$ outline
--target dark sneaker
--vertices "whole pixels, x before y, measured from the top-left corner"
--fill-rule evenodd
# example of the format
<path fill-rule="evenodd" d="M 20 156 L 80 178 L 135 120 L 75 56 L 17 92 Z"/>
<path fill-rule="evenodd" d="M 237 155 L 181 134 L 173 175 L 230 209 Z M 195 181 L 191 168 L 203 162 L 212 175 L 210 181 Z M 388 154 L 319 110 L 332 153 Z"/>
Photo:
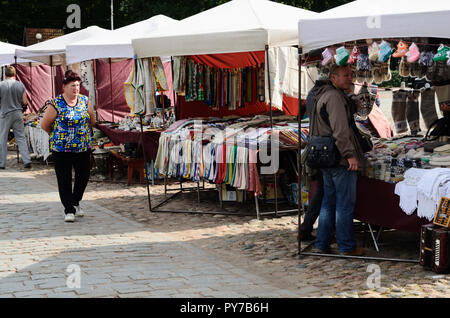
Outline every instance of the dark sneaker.
<path fill-rule="evenodd" d="M 24 168 L 29 169 L 31 168 L 31 163 L 26 163 L 28 164 L 24 164 Z"/>
<path fill-rule="evenodd" d="M 358 248 L 357 248 L 353 251 L 349 252 L 345 252 L 341 253 L 342 255 L 351 256 L 360 256 L 364 255 L 364 249 L 360 247 Z"/>
<path fill-rule="evenodd" d="M 301 233 L 297 236 L 300 241 L 312 241 L 316 239 L 316 237 L 310 233 Z"/>
<path fill-rule="evenodd" d="M 314 246 L 311 250 L 310 252 L 314 253 L 325 254 L 330 254 L 330 250 L 329 249 L 323 250 L 319 249 Z"/>
<path fill-rule="evenodd" d="M 0 169 L 4 170 L 5 168 L 6 167 L 1 167 L 0 165 Z"/>

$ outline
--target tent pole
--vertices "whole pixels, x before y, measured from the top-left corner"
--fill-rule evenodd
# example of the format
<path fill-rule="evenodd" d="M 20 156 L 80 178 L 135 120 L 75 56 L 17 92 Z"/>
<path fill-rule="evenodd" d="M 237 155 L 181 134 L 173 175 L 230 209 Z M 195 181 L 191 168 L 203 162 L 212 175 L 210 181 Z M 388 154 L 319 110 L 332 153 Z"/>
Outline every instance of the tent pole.
<path fill-rule="evenodd" d="M 267 45 L 265 46 L 266 54 L 266 60 L 268 79 L 269 98 L 270 112 L 270 117 L 271 139 L 271 145 L 273 145 L 273 117 L 272 104 L 271 83 L 270 71 L 269 52 L 269 46 Z M 277 216 L 278 212 L 278 203 L 277 182 L 277 170 L 274 174 L 274 182 L 275 204 L 275 216 Z M 271 157 L 275 154 L 271 153 Z"/>
<path fill-rule="evenodd" d="M 142 119 L 143 115 L 139 113 L 141 132 L 141 146 L 143 151 L 144 163 L 144 167 L 145 171 L 147 171 L 146 176 L 146 183 L 148 198 L 149 207 L 149 211 L 152 212 L 151 199 L 150 189 L 149 184 L 149 174 L 147 170 L 147 160 L 146 155 L 144 139 L 143 125 L 143 121 Z M 153 173 L 153 165 L 152 167 L 151 166 L 152 170 L 150 172 L 152 176 L 152 181 L 154 176 Z"/>
<path fill-rule="evenodd" d="M 298 154 L 297 158 L 298 162 L 298 180 L 297 189 L 298 211 L 298 252 L 299 258 L 302 254 L 300 233 L 301 223 L 301 217 L 303 213 L 304 209 L 303 205 L 302 186 L 302 175 L 301 152 L 301 106 L 302 100 L 301 96 L 302 88 L 302 78 L 301 74 L 302 60 L 302 55 L 303 51 L 301 47 L 298 48 L 298 67 L 299 65 L 298 74 L 299 87 L 298 106 Z"/>
<path fill-rule="evenodd" d="M 30 69 L 30 101 L 28 102 L 28 106 L 26 107 L 30 107 L 31 106 L 30 104 L 33 100 L 33 83 L 32 68 L 32 64 L 30 61 L 29 65 Z"/>
<path fill-rule="evenodd" d="M 171 56 L 171 65 L 172 79 L 172 83 L 173 101 L 173 111 L 175 118 L 175 120 L 177 120 L 177 116 L 176 99 L 175 87 L 174 78 L 174 63 L 173 56 Z"/>
<path fill-rule="evenodd" d="M 53 68 L 53 56 L 50 56 L 50 61 L 51 75 L 50 73 L 51 80 L 52 94 L 52 98 L 56 97 L 54 96 L 55 94 L 54 85 Z"/>
<path fill-rule="evenodd" d="M 99 119 L 97 109 L 98 104 L 97 103 L 98 100 L 97 95 L 97 79 L 96 64 L 97 60 L 95 58 L 93 61 L 94 83 L 94 87 L 95 101 L 95 105 L 94 110 L 95 108 L 95 114 L 98 121 Z"/>
<path fill-rule="evenodd" d="M 109 58 L 109 68 L 110 86 L 110 99 L 112 107 L 112 121 L 114 124 L 114 105 L 113 98 L 112 77 L 112 73 L 111 58 Z"/>

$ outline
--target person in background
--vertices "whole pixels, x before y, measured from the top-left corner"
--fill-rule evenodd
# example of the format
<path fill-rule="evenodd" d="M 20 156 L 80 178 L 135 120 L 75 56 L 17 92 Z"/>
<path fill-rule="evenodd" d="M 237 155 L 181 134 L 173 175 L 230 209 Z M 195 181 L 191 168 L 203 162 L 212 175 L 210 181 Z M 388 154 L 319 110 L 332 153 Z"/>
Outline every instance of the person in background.
<path fill-rule="evenodd" d="M 25 136 L 25 130 L 23 118 L 23 107 L 28 104 L 25 87 L 22 83 L 16 80 L 16 69 L 12 66 L 8 66 L 5 70 L 6 79 L 0 83 L 0 169 L 5 169 L 8 149 L 7 150 L 8 135 L 11 128 L 13 129 L 14 136 L 20 152 L 25 168 L 31 168 L 31 159 Z"/>
<path fill-rule="evenodd" d="M 52 100 L 51 107 L 48 107 L 41 122 L 41 128 L 50 135 L 50 150 L 52 151 L 60 198 L 64 208 L 66 222 L 75 222 L 75 216 L 83 217 L 84 213 L 80 206 L 80 202 L 82 198 L 90 177 L 90 155 L 91 129 L 95 124 L 95 118 L 92 106 L 87 97 L 80 94 L 81 77 L 76 73 L 70 70 L 65 73 L 63 84 L 63 93 Z M 72 191 L 72 168 L 74 168 L 75 174 L 74 186 Z"/>
<path fill-rule="evenodd" d="M 323 178 L 320 169 L 318 169 L 314 177 L 317 182 L 317 187 L 315 191 L 308 207 L 305 212 L 305 216 L 303 222 L 300 227 L 299 239 L 302 241 L 311 241 L 315 239 L 315 237 L 312 233 L 314 225 L 320 213 L 324 193 L 323 190 Z M 311 122 L 311 115 L 316 103 L 316 98 L 314 93 L 315 89 L 327 83 L 323 76 L 316 80 L 312 89 L 308 93 L 306 101 L 306 113 Z"/>

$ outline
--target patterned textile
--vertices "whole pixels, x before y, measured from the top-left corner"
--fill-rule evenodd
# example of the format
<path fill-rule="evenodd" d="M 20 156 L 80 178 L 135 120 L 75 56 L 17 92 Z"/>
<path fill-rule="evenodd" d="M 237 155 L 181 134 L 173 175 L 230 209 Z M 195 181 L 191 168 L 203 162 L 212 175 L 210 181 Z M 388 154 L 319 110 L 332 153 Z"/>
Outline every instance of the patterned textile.
<path fill-rule="evenodd" d="M 408 93 L 407 102 L 406 115 L 411 134 L 415 135 L 416 134 L 420 131 L 420 122 L 419 103 L 418 99 L 420 95 L 420 91 L 416 90 L 415 90 Z"/>
<path fill-rule="evenodd" d="M 395 127 L 396 134 L 407 132 L 408 128 L 406 118 L 406 109 L 407 91 L 403 90 L 393 91 L 392 115 Z"/>
<path fill-rule="evenodd" d="M 88 112 L 88 98 L 82 95 L 78 95 L 77 104 L 73 107 L 68 106 L 62 95 L 60 95 L 51 101 L 57 112 L 57 117 L 53 124 L 52 131 L 50 138 L 50 150 L 58 152 L 86 152 L 90 147 L 90 141 L 91 141 L 89 125 L 90 120 L 90 116 Z"/>
<path fill-rule="evenodd" d="M 160 92 L 168 91 L 168 87 L 166 78 L 163 65 L 161 59 L 158 57 L 153 57 L 152 60 L 152 68 L 153 74 L 155 78 L 157 89 Z"/>

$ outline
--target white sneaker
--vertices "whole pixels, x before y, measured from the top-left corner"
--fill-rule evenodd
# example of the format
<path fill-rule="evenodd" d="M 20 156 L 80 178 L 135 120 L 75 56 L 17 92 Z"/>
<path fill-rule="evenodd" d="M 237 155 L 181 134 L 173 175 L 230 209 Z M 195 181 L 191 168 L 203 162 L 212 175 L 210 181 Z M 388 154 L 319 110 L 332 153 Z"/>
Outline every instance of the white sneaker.
<path fill-rule="evenodd" d="M 75 220 L 75 214 L 71 213 L 69 213 L 65 215 L 65 217 L 64 221 L 67 222 L 74 222 Z"/>
<path fill-rule="evenodd" d="M 75 206 L 76 211 L 75 216 L 79 217 L 83 217 L 84 216 L 84 212 L 81 208 L 81 206 Z"/>

